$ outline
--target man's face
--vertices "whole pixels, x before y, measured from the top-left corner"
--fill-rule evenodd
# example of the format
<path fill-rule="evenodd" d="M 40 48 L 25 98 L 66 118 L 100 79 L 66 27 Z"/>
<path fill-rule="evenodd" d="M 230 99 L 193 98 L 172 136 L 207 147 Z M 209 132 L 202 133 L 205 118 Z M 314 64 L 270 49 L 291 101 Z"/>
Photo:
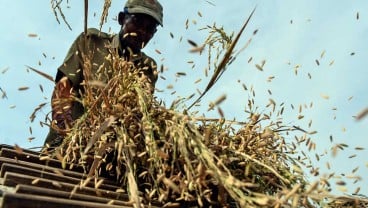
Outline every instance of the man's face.
<path fill-rule="evenodd" d="M 122 33 L 120 34 L 129 47 L 134 51 L 132 52 L 136 52 L 143 48 L 150 40 L 153 36 L 157 29 L 158 24 L 156 20 L 150 16 L 145 14 L 125 14 L 124 18 L 122 22 Z"/>

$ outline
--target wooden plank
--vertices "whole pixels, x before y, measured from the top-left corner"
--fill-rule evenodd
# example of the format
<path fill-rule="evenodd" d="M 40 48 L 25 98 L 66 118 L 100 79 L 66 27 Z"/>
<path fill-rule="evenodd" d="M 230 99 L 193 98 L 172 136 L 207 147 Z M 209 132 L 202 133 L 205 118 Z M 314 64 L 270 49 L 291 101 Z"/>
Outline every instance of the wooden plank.
<path fill-rule="evenodd" d="M 48 166 L 36 163 L 29 162 L 21 160 L 19 160 L 11 158 L 0 157 L 0 166 L 4 163 L 14 164 L 18 164 L 22 166 L 23 167 L 27 167 L 52 173 L 54 173 L 58 175 L 61 175 L 73 177 L 80 179 L 85 179 L 87 175 L 87 174 L 82 173 L 69 170 Z M 111 186 L 116 186 L 117 184 L 116 182 L 108 179 L 104 179 L 104 184 L 113 185 Z"/>
<path fill-rule="evenodd" d="M 53 159 L 44 160 L 40 160 L 40 156 L 38 155 L 28 153 L 24 152 L 20 154 L 16 152 L 16 151 L 12 149 L 2 148 L 0 151 L 0 156 L 3 157 L 15 159 L 43 165 L 49 166 L 51 167 L 62 168 L 60 161 Z M 82 173 L 84 172 L 83 167 L 75 165 L 71 168 L 68 168 L 71 166 L 67 165 L 68 169 L 74 171 Z"/>
<path fill-rule="evenodd" d="M 41 152 L 34 151 L 27 149 L 21 148 L 23 152 L 30 154 L 39 155 L 40 153 Z M 0 150 L 4 149 L 2 148 L 6 149 L 4 148 L 8 149 L 15 150 L 15 147 L 10 145 L 4 144 L 0 144 Z"/>
<path fill-rule="evenodd" d="M 72 183 L 76 184 L 82 180 L 80 179 L 79 179 L 67 176 L 58 175 L 44 171 L 41 171 L 36 169 L 25 167 L 15 164 L 3 163 L 1 166 L 0 173 L 0 177 L 4 177 L 5 173 L 7 172 L 11 172 L 23 174 L 42 178 L 50 179 L 55 181 L 59 181 L 68 183 Z"/>
<path fill-rule="evenodd" d="M 132 207 L 128 195 L 117 191 L 118 187 L 116 182 L 106 179 L 98 189 L 94 188 L 94 180 L 91 180 L 87 187 L 80 187 L 81 179 L 86 177 L 83 173 L 83 167 L 75 165 L 73 169 L 69 170 L 61 169 L 61 163 L 57 160 L 53 159 L 47 160 L 40 160 L 41 153 L 25 149 L 19 150 L 11 146 L 0 144 L 0 176 L 5 177 L 0 179 L 4 187 L 11 188 L 12 192 L 2 191 L 0 198 L 0 207 L 7 208 L 30 208 L 55 207 L 79 208 L 83 207 L 88 208 L 100 207 L 98 208 Z M 155 201 L 148 207 L 162 207 L 160 203 Z M 17 193 L 13 193 L 14 189 L 15 186 Z"/>
<path fill-rule="evenodd" d="M 12 172 L 22 174 L 28 174 L 26 175 L 52 180 L 56 182 L 61 182 L 75 184 L 80 184 L 82 180 L 83 179 L 70 177 L 68 176 L 64 176 L 56 174 L 30 168 L 24 167 L 15 164 L 11 164 L 5 163 L 1 165 L 0 176 L 2 177 L 4 176 L 6 172 Z M 99 187 L 101 189 L 112 191 L 116 191 L 119 187 L 102 183 Z M 94 182 L 96 181 L 92 180 L 85 185 L 88 187 L 96 187 Z"/>
<path fill-rule="evenodd" d="M 38 164 L 26 162 L 24 161 L 12 159 L 8 158 L 0 157 L 0 167 L 5 163 L 10 164 L 19 165 L 18 166 L 30 168 L 44 172 L 52 173 L 58 175 L 63 176 L 67 176 L 79 179 L 84 179 L 88 176 L 85 174 L 68 170 L 57 168 L 52 167 Z M 117 183 L 114 181 L 107 179 L 104 178 L 104 180 L 103 184 L 111 185 L 116 187 Z M 103 179 L 102 177 L 98 179 Z"/>
<path fill-rule="evenodd" d="M 129 196 L 126 194 L 108 190 L 98 189 L 87 187 L 80 187 L 79 184 L 74 184 L 62 182 L 57 182 L 47 179 L 21 174 L 17 173 L 7 172 L 4 177 L 4 185 L 7 186 L 14 187 L 19 184 L 23 184 L 30 185 L 38 187 L 42 187 L 51 189 L 64 191 L 68 192 L 72 192 L 94 196 L 97 196 L 112 199 L 122 200 L 124 201 L 129 200 Z"/>
<path fill-rule="evenodd" d="M 1 208 L 51 208 L 49 207 L 56 208 L 66 208 L 64 207 L 71 208 L 128 208 L 128 206 L 122 206 L 102 204 L 100 203 L 86 202 L 74 200 L 56 198 L 43 196 L 38 196 L 25 194 L 11 193 L 5 193 L 3 199 Z"/>
<path fill-rule="evenodd" d="M 17 185 L 15 191 L 17 193 L 28 194 L 33 195 L 46 196 L 60 198 L 77 200 L 84 201 L 100 203 L 105 204 L 119 205 L 126 206 L 131 206 L 132 204 L 126 201 L 115 200 L 99 197 L 81 194 L 76 193 L 74 194 L 69 193 L 71 192 L 62 191 L 51 189 L 39 187 L 37 187 L 29 185 Z"/>
<path fill-rule="evenodd" d="M 20 160 L 17 160 L 9 158 L 0 157 L 0 166 L 4 163 L 13 164 L 17 164 L 23 167 L 26 167 L 38 170 L 41 170 L 46 171 L 51 173 L 60 174 L 67 176 L 78 178 L 86 178 L 86 174 L 81 173 L 67 170 L 53 167 L 43 165 L 35 163 L 32 163 Z"/>
<path fill-rule="evenodd" d="M 4 144 L 0 144 L 0 158 L 2 157 L 11 159 L 17 162 L 18 160 L 21 161 L 37 164 L 41 166 L 44 165 L 43 167 L 50 167 L 50 169 L 51 170 L 55 170 L 51 168 L 58 168 L 58 170 L 62 170 L 66 172 L 67 173 L 63 175 L 73 176 L 76 175 L 83 176 L 85 172 L 85 170 L 81 165 L 73 164 L 72 168 L 70 163 L 65 167 L 70 169 L 64 169 L 61 167 L 61 163 L 59 160 L 53 159 L 44 160 L 40 160 L 40 156 L 45 156 L 39 152 L 34 151 L 26 149 L 22 149 L 22 152 L 16 151 L 14 147 L 9 145 Z M 115 185 L 117 185 L 116 181 L 114 180 L 109 179 L 105 178 L 104 184 Z M 89 155 L 87 161 L 88 159 L 91 164 L 93 161 L 93 157 Z M 50 172 L 54 172 L 55 171 L 48 171 Z M 43 169 L 47 170 L 47 168 Z M 102 178 L 104 177 L 99 177 Z"/>

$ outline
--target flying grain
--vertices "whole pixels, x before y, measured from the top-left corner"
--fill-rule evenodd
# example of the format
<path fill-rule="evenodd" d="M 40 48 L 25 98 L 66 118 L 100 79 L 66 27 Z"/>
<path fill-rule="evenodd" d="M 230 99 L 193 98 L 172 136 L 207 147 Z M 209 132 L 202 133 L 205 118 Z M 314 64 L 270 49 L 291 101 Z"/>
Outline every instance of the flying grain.
<path fill-rule="evenodd" d="M 1 70 L 2 75 L 3 74 L 5 74 L 9 69 L 9 67 L 7 67 Z"/>
<path fill-rule="evenodd" d="M 324 99 L 328 100 L 330 98 L 327 94 L 323 94 L 323 92 L 320 96 Z"/>
<path fill-rule="evenodd" d="M 23 153 L 23 149 L 21 148 L 16 144 L 15 143 L 14 148 L 16 153 L 18 154 L 22 154 Z"/>
<path fill-rule="evenodd" d="M 321 60 L 324 56 L 326 51 L 324 50 L 323 50 L 320 56 Z"/>
<path fill-rule="evenodd" d="M 198 44 L 193 41 L 189 39 L 187 40 L 190 45 L 194 47 L 198 47 Z"/>
<path fill-rule="evenodd" d="M 197 79 L 194 83 L 196 84 L 202 81 L 202 79 Z"/>
<path fill-rule="evenodd" d="M 39 86 L 39 87 L 42 93 L 44 92 L 43 87 L 40 83 Z"/>
<path fill-rule="evenodd" d="M 354 154 L 352 155 L 351 155 L 348 157 L 349 159 L 354 158 L 358 155 Z"/>
<path fill-rule="evenodd" d="M 363 109 L 361 112 L 359 112 L 355 118 L 357 121 L 362 120 L 364 118 L 368 115 L 368 108 Z"/>
<path fill-rule="evenodd" d="M 186 73 L 184 72 L 177 72 L 176 75 L 178 77 L 182 76 L 186 76 Z"/>
<path fill-rule="evenodd" d="M 25 86 L 21 86 L 23 87 L 19 87 L 18 90 L 20 91 L 24 91 L 29 89 L 29 87 Z"/>
<path fill-rule="evenodd" d="M 208 0 L 206 0 L 206 2 L 213 6 L 216 6 L 214 3 Z"/>
<path fill-rule="evenodd" d="M 205 48 L 205 47 L 204 43 L 202 46 L 196 47 L 193 48 L 188 51 L 191 53 L 200 53 L 201 54 Z"/>
<path fill-rule="evenodd" d="M 355 194 L 353 195 L 358 195 L 359 193 L 361 188 L 359 187 L 357 187 L 353 193 Z"/>
<path fill-rule="evenodd" d="M 155 48 L 155 52 L 158 54 L 162 54 L 160 50 L 156 49 Z"/>
<path fill-rule="evenodd" d="M 252 61 L 252 57 L 251 56 L 248 60 L 248 64 L 249 63 Z"/>
<path fill-rule="evenodd" d="M 38 37 L 38 35 L 34 33 L 30 33 L 29 32 L 28 37 L 34 38 Z"/>
<path fill-rule="evenodd" d="M 219 105 L 220 104 L 224 101 L 226 100 L 227 96 L 224 94 L 225 95 L 221 95 L 219 98 L 218 97 L 214 103 L 215 105 Z"/>

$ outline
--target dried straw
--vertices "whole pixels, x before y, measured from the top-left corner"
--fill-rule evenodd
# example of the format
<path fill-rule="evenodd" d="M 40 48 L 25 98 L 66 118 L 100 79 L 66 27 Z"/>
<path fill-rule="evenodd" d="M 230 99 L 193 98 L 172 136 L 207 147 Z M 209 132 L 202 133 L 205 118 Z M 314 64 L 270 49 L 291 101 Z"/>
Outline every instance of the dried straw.
<path fill-rule="evenodd" d="M 337 198 L 328 193 L 329 185 L 327 179 L 311 185 L 305 178 L 304 170 L 306 163 L 301 159 L 296 145 L 285 137 L 292 131 L 303 132 L 302 138 L 296 138 L 298 145 L 305 143 L 309 149 L 315 148 L 315 144 L 307 138 L 308 132 L 299 127 L 283 125 L 281 121 L 273 122 L 272 117 L 276 109 L 276 102 L 271 100 L 268 106 L 272 109 L 270 113 L 258 114 L 253 99 L 249 100 L 247 110 L 250 114 L 246 121 L 228 121 L 224 119 L 215 119 L 197 118 L 188 111 L 181 113 L 176 109 L 181 101 L 174 103 L 169 110 L 153 98 L 150 87 L 146 85 L 147 81 L 132 64 L 117 57 L 111 57 L 111 68 L 105 70 L 112 72 L 111 79 L 106 83 L 100 82 L 101 78 L 106 72 L 102 70 L 95 74 L 91 73 L 91 59 L 86 55 L 83 68 L 85 92 L 83 98 L 75 98 L 76 102 L 82 103 L 86 111 L 82 117 L 77 120 L 72 128 L 68 129 L 68 133 L 61 146 L 45 158 L 55 157 L 62 161 L 64 168 L 69 163 L 82 165 L 88 174 L 88 181 L 102 176 L 115 179 L 120 186 L 119 191 L 123 190 L 129 193 L 130 201 L 137 207 L 158 202 L 163 205 L 194 206 L 207 207 L 211 205 L 223 207 L 315 207 L 327 205 L 331 207 L 358 206 L 368 202 L 363 197 L 349 196 Z M 234 40 L 221 29 L 214 26 L 208 28 L 213 31 L 206 42 L 210 52 L 214 49 L 219 51 L 214 61 L 209 55 L 209 64 L 216 63 L 220 54 L 225 53 L 219 64 L 214 64 L 215 68 L 214 73 L 208 86 L 195 103 L 212 87 L 224 71 L 226 67 L 235 57 L 229 58 L 233 53 L 234 47 L 246 25 L 247 21 Z M 107 16 L 107 11 L 111 2 L 105 1 L 103 16 Z M 214 44 L 223 44 L 223 47 L 214 48 Z M 52 8 L 59 8 L 60 1 Z M 283 107 L 282 108 L 276 115 L 282 115 Z M 255 97 L 255 92 L 251 88 L 251 92 Z M 335 149 L 344 147 L 340 145 Z M 216 102 L 221 102 L 222 98 Z"/>
<path fill-rule="evenodd" d="M 113 64 L 113 77 L 107 84 L 101 83 L 97 84 L 100 74 L 90 75 L 90 62 L 86 60 L 85 69 L 85 96 L 80 100 L 86 109 L 86 113 L 78 120 L 70 130 L 61 147 L 57 150 L 58 156 L 63 163 L 76 163 L 84 166 L 89 173 L 88 178 L 108 175 L 118 181 L 122 189 L 127 190 L 135 204 L 140 204 L 142 200 L 147 203 L 157 201 L 164 203 L 195 204 L 205 206 L 213 204 L 224 206 L 230 204 L 236 204 L 242 207 L 253 207 L 275 205 L 275 204 L 286 205 L 293 203 L 302 204 L 306 197 L 300 194 L 306 189 L 307 185 L 298 162 L 287 153 L 292 151 L 292 147 L 286 144 L 284 138 L 278 134 L 274 125 L 262 128 L 259 115 L 254 115 L 237 131 L 223 119 L 210 121 L 205 120 L 199 121 L 188 115 L 164 108 L 152 96 L 145 80 L 131 64 L 115 56 L 112 60 Z"/>

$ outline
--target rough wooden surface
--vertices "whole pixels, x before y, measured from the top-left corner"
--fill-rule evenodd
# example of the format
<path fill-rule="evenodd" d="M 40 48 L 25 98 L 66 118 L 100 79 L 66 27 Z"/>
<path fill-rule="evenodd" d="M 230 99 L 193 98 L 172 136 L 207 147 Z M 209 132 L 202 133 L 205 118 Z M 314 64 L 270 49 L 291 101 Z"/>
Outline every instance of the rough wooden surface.
<path fill-rule="evenodd" d="M 87 186 L 81 186 L 81 182 L 86 178 L 86 175 L 81 167 L 76 166 L 68 170 L 62 169 L 59 161 L 55 160 L 40 160 L 40 154 L 34 151 L 18 149 L 8 145 L 0 145 L 0 207 L 5 208 L 41 208 L 45 207 L 62 208 L 99 208 L 132 207 L 127 194 L 116 190 L 120 188 L 115 182 L 105 179 L 103 180 L 102 184 L 95 184 L 95 179 L 85 184 Z"/>

